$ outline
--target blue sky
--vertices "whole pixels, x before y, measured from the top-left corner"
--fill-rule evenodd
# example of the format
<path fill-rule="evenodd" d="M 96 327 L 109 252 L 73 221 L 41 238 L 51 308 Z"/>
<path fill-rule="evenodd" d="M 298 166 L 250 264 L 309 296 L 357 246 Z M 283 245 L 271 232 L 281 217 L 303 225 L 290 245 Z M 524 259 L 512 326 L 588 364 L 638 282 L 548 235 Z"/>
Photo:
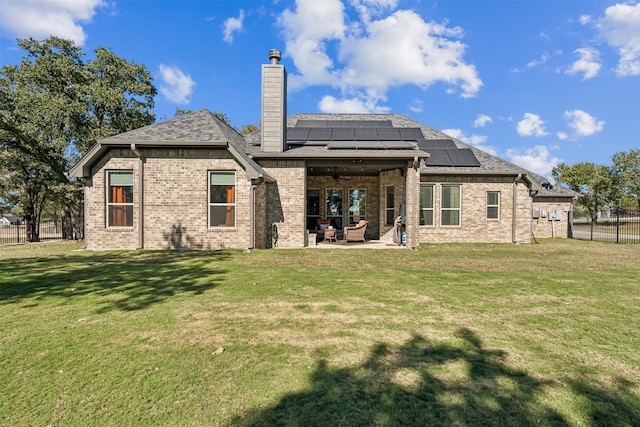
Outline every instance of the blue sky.
<path fill-rule="evenodd" d="M 157 0 L 3 0 L 0 16 L 0 65 L 17 64 L 24 54 L 16 46 L 15 37 L 45 38 L 52 34 L 74 40 L 89 54 L 100 45 L 148 68 L 159 91 L 156 101 L 157 118 L 172 118 L 176 108 L 225 112 L 233 125 L 258 124 L 260 117 L 260 72 L 271 48 L 281 49 L 289 77 L 288 113 L 343 112 L 399 113 L 405 115 L 544 176 L 550 176 L 551 168 L 562 161 L 569 164 L 586 161 L 610 165 L 613 153 L 640 147 L 640 1 L 531 1 L 309 0 L 289 1 Z"/>

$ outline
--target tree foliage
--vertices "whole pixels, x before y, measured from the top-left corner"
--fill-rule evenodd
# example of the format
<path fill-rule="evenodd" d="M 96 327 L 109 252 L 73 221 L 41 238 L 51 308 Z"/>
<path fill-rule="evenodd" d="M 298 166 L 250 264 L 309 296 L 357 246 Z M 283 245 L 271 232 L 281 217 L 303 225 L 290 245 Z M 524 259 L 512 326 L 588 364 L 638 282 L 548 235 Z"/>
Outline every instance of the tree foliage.
<path fill-rule="evenodd" d="M 618 152 L 613 157 L 612 175 L 619 189 L 616 200 L 617 206 L 622 207 L 628 207 L 633 206 L 640 212 L 640 149 L 632 149 L 628 152 Z"/>
<path fill-rule="evenodd" d="M 618 152 L 612 158 L 613 166 L 600 165 L 590 162 L 577 163 L 571 166 L 563 163 L 553 168 L 552 173 L 556 182 L 564 185 L 581 194 L 577 202 L 588 211 L 592 219 L 596 220 L 599 211 L 606 208 L 611 208 L 623 210 L 633 206 L 640 210 L 640 150 L 632 149 L 628 152 Z"/>
<path fill-rule="evenodd" d="M 20 64 L 3 66 L 0 70 L 0 150 L 2 162 L 0 172 L 7 180 L 0 190 L 0 197 L 14 202 L 21 207 L 26 221 L 29 241 L 37 241 L 40 216 L 47 201 L 53 201 L 63 208 L 68 225 L 74 212 L 79 215 L 82 201 L 79 183 L 70 180 L 65 173 L 71 165 L 99 139 L 153 123 L 155 119 L 152 109 L 156 92 L 151 76 L 144 66 L 120 58 L 106 48 L 95 49 L 95 60 L 84 61 L 85 53 L 71 41 L 51 36 L 47 40 L 19 39 L 18 46 L 26 52 Z"/>

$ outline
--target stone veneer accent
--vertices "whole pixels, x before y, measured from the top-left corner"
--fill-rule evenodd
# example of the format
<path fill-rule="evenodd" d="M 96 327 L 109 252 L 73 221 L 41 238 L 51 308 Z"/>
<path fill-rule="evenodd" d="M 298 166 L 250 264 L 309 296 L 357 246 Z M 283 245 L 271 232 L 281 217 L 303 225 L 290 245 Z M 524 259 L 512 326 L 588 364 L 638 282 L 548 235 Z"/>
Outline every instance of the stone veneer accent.
<path fill-rule="evenodd" d="M 249 210 L 251 184 L 244 171 L 225 149 L 140 149 L 144 157 L 143 222 L 143 247 L 150 249 L 199 249 L 248 248 L 251 228 Z M 92 219 L 86 222 L 86 236 L 87 248 L 91 250 L 126 249 L 136 249 L 138 245 L 140 203 L 138 181 L 140 171 L 139 160 L 129 149 L 112 149 L 92 169 L 92 179 L 87 181 L 86 192 L 85 216 Z M 234 170 L 236 174 L 236 226 L 228 228 L 208 228 L 208 170 Z M 106 228 L 106 178 L 108 170 L 134 170 L 134 222 L 132 228 Z"/>

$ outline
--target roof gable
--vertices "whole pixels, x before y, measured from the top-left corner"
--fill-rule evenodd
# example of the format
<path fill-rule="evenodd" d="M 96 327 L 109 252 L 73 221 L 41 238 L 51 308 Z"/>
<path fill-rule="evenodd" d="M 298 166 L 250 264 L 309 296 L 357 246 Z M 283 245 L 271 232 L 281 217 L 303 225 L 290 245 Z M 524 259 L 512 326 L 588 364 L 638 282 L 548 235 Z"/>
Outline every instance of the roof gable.
<path fill-rule="evenodd" d="M 76 177 L 87 177 L 90 173 L 90 167 L 106 152 L 112 147 L 133 146 L 164 147 L 213 147 L 226 148 L 243 167 L 247 173 L 249 179 L 264 178 L 271 182 L 274 178 L 245 153 L 243 138 L 234 130 L 209 111 L 204 109 L 197 112 L 187 114 L 165 121 L 120 134 L 98 141 L 87 153 L 70 171 L 70 175 Z"/>
<path fill-rule="evenodd" d="M 124 141 L 127 142 L 180 142 L 187 143 L 228 142 L 228 134 L 227 129 L 232 130 L 212 113 L 205 109 L 193 113 L 185 114 L 169 120 L 157 123 L 107 138 L 103 141 L 108 142 Z"/>

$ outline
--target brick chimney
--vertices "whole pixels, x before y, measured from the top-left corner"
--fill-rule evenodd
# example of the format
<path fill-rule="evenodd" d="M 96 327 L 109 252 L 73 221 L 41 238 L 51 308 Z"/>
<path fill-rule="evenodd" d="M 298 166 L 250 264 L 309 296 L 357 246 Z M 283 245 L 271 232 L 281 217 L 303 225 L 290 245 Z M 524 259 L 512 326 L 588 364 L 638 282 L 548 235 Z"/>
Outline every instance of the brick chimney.
<path fill-rule="evenodd" d="M 275 49 L 270 49 L 269 54 L 270 64 L 262 64 L 262 96 L 261 129 L 262 137 L 261 144 L 262 152 L 283 152 L 286 147 L 286 72 L 284 66 L 279 63 L 281 56 L 281 52 Z"/>

